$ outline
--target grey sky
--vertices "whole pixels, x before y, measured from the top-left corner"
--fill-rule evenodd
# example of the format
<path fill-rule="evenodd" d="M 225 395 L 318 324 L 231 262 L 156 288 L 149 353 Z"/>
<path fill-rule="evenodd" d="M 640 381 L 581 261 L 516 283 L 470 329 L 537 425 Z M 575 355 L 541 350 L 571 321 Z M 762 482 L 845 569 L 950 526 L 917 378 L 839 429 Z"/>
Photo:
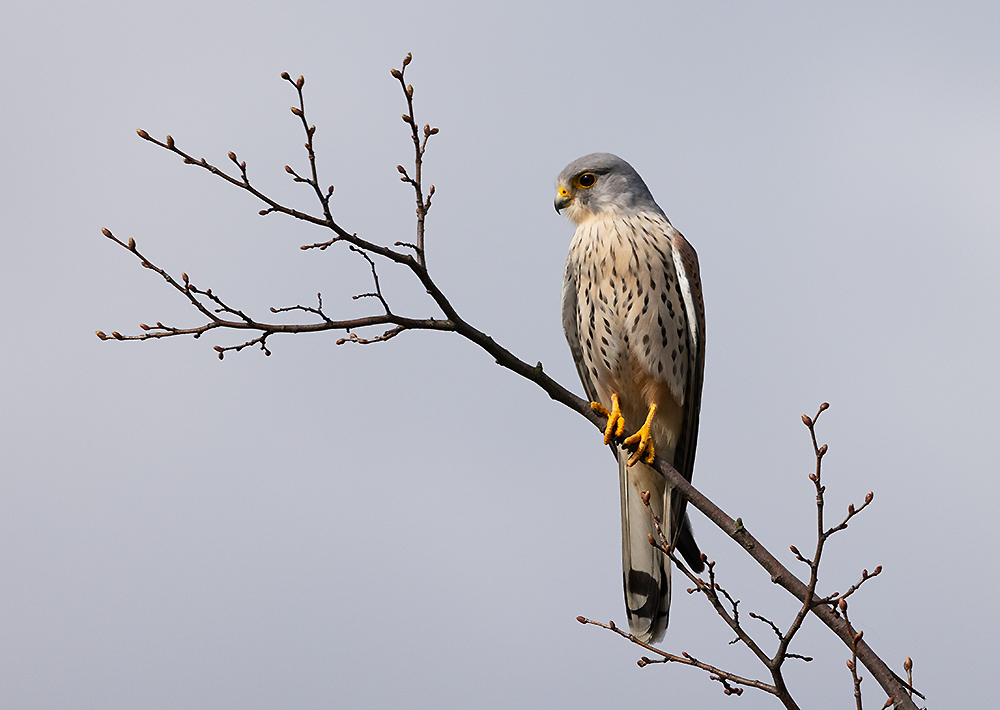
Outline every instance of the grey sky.
<path fill-rule="evenodd" d="M 623 622 L 616 467 L 591 426 L 453 335 L 417 332 L 376 347 L 335 346 L 336 334 L 273 338 L 271 358 L 250 350 L 218 361 L 210 346 L 238 342 L 224 336 L 142 343 L 101 343 L 94 329 L 136 331 L 139 321 L 195 324 L 195 315 L 159 278 L 99 234 L 102 225 L 136 241 L 148 257 L 258 314 L 323 295 L 329 312 L 364 313 L 349 296 L 370 289 L 367 265 L 348 251 L 301 252 L 322 233 L 275 215 L 260 219 L 254 200 L 134 136 L 139 126 L 219 165 L 233 149 L 268 193 L 311 210 L 310 194 L 281 170 L 306 164 L 282 71 L 304 75 L 323 181 L 336 184 L 335 215 L 345 228 L 384 244 L 413 237 L 411 194 L 394 169 L 412 156 L 391 69 L 410 51 L 418 120 L 442 127 L 428 151 L 427 174 L 438 190 L 428 225 L 430 269 L 464 317 L 580 392 L 559 319 L 560 274 L 573 227 L 552 211 L 554 177 L 570 160 L 593 151 L 616 152 L 636 167 L 669 217 L 699 251 L 707 309 L 707 366 L 696 484 L 791 566 L 790 543 L 808 550 L 815 539 L 810 444 L 798 416 L 829 400 L 819 431 L 831 448 L 826 467 L 830 521 L 874 489 L 875 505 L 830 542 L 820 592 L 845 591 L 865 567 L 885 572 L 856 595 L 851 614 L 877 652 L 898 671 L 907 654 L 932 707 L 985 707 L 1000 629 L 988 595 L 997 584 L 996 465 L 1000 147 L 1000 10 L 992 3 L 691 3 L 291 3 L 8 3 L 0 13 L 2 196 L 0 387 L 0 707 L 9 708 L 639 707 L 777 707 L 770 697 L 751 691 L 732 701 L 700 672 L 678 667 L 636 668 L 637 649 L 604 631 L 577 625 L 577 614 Z M 701 599 L 677 592 L 664 646 L 758 678 L 763 674 Z M 805 707 L 849 706 L 847 650 L 811 619 L 792 650 L 818 659 L 790 670 L 789 683 Z M 732 543 L 695 513 L 695 533 L 744 609 L 787 623 L 796 609 Z M 412 316 L 433 314 L 405 273 L 382 266 L 385 290 Z M 863 685 L 872 708 L 885 700 L 871 678 Z"/>

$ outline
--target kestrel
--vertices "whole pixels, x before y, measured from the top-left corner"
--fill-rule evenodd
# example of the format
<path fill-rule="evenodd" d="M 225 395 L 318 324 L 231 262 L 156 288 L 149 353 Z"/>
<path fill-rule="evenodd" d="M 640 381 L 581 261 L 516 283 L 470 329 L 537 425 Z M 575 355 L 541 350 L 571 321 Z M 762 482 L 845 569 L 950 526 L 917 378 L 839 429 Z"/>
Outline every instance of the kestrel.
<path fill-rule="evenodd" d="M 618 443 L 622 522 L 623 570 L 627 616 L 632 633 L 646 643 L 662 638 L 668 622 L 670 595 L 670 561 L 649 543 L 648 536 L 659 537 L 639 494 L 648 490 L 653 511 L 662 521 L 667 540 L 697 573 L 704 567 L 685 512 L 685 501 L 668 487 L 663 477 L 648 464 L 657 453 L 689 481 L 692 475 L 698 430 L 703 375 L 705 325 L 703 300 L 696 251 L 672 225 L 633 166 L 615 155 L 594 152 L 571 163 L 558 176 L 555 206 L 577 225 L 565 267 L 562 297 L 562 317 L 565 333 L 583 385 L 594 409 L 608 416 L 605 441 Z M 638 445 L 632 456 L 621 444 Z"/>

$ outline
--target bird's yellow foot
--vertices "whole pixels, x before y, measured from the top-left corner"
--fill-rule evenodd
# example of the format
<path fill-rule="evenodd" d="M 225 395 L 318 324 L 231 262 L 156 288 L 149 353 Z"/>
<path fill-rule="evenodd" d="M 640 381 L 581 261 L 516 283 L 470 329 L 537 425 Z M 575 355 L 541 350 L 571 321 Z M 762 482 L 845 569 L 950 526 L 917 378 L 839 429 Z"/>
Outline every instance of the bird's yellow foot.
<path fill-rule="evenodd" d="M 645 460 L 646 463 L 652 463 L 655 457 L 655 448 L 650 432 L 651 423 L 657 409 L 656 403 L 650 405 L 649 411 L 645 422 L 636 433 L 625 439 L 623 443 L 627 445 L 637 444 L 637 449 L 630 457 L 627 465 L 632 466 L 640 460 Z"/>
<path fill-rule="evenodd" d="M 620 410 L 619 403 L 619 399 L 617 394 L 612 394 L 612 410 L 610 411 L 599 402 L 591 402 L 592 409 L 608 419 L 604 437 L 604 441 L 605 445 L 609 444 L 614 438 L 620 438 L 624 432 L 625 422 Z"/>

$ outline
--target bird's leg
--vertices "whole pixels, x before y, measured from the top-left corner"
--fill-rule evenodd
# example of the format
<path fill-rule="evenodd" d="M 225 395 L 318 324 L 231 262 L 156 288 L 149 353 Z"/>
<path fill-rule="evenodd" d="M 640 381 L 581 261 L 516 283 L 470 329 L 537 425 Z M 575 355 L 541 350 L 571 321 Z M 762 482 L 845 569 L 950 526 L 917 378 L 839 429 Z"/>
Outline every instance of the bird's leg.
<path fill-rule="evenodd" d="M 617 394 L 612 394 L 612 410 L 610 411 L 599 402 L 591 402 L 591 409 L 608 418 L 604 436 L 604 441 L 605 445 L 609 444 L 614 438 L 618 438 L 622 436 L 624 432 L 625 422 L 620 410 L 619 403 L 619 399 Z"/>
<path fill-rule="evenodd" d="M 640 460 L 645 460 L 646 463 L 652 463 L 655 457 L 655 452 L 654 443 L 651 438 L 650 429 L 652 421 L 658 406 L 654 403 L 650 405 L 647 417 L 644 423 L 636 433 L 625 439 L 623 443 L 627 445 L 637 444 L 637 449 L 631 456 L 628 462 L 628 466 L 632 466 Z"/>

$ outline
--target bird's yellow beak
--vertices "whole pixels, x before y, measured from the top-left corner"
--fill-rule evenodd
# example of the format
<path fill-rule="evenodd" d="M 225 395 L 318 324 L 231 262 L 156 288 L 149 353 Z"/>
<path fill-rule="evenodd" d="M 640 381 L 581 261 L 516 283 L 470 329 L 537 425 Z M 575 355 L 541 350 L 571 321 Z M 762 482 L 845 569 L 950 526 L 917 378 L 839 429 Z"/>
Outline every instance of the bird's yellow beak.
<path fill-rule="evenodd" d="M 559 187 L 554 203 L 555 210 L 559 213 L 569 205 L 576 197 L 572 196 L 565 187 Z"/>

